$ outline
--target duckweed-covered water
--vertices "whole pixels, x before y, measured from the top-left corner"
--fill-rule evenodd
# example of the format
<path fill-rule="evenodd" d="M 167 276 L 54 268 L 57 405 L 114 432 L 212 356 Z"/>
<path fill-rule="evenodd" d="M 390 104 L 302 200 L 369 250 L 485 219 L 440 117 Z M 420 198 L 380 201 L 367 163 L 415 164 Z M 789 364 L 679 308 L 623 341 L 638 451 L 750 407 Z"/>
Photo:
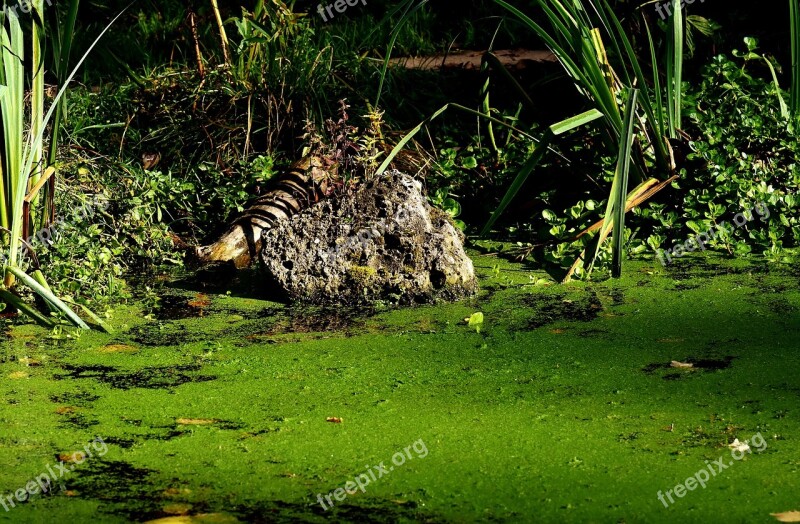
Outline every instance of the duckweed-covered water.
<path fill-rule="evenodd" d="M 85 333 L 79 338 L 48 338 L 48 332 L 30 325 L 9 328 L 0 360 L 0 521 L 21 522 L 320 522 L 327 519 L 361 522 L 429 521 L 590 522 L 770 522 L 772 513 L 799 509 L 800 431 L 800 271 L 755 260 L 685 257 L 666 269 L 649 262 L 630 262 L 621 281 L 553 285 L 547 275 L 493 256 L 473 255 L 483 288 L 478 297 L 462 303 L 391 310 L 354 311 L 287 306 L 236 288 L 227 294 L 223 285 L 202 289 L 190 280 L 164 284 L 160 308 L 134 304 L 114 310 L 115 334 Z M 733 439 L 750 440 L 750 451 L 731 455 Z M 676 492 L 676 485 L 707 476 L 706 485 Z M 37 492 L 21 503 L 14 493 L 27 486 Z M 469 326 L 464 319 L 483 312 L 483 324 Z"/>

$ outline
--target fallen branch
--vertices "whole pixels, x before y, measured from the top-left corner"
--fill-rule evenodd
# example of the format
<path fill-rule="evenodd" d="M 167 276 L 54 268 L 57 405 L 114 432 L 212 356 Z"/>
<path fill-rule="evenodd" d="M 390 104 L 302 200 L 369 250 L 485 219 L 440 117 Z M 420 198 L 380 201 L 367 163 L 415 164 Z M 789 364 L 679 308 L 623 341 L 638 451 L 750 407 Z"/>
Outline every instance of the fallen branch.
<path fill-rule="evenodd" d="M 232 263 L 238 268 L 247 267 L 254 261 L 260 251 L 262 231 L 271 227 L 277 220 L 285 220 L 318 201 L 327 192 L 327 182 L 333 174 L 323 169 L 321 159 L 314 157 L 306 157 L 295 163 L 270 184 L 265 193 L 253 202 L 217 241 L 208 245 L 189 248 L 189 261 L 197 265 L 205 265 L 215 263 Z"/>
<path fill-rule="evenodd" d="M 474 70 L 479 71 L 485 51 L 460 51 L 446 54 L 421 57 L 411 57 L 393 58 L 389 60 L 389 65 L 418 70 L 453 69 Z M 493 54 L 502 65 L 508 69 L 524 69 L 532 65 L 551 62 L 557 64 L 557 58 L 551 51 L 523 50 L 508 50 L 494 51 Z"/>

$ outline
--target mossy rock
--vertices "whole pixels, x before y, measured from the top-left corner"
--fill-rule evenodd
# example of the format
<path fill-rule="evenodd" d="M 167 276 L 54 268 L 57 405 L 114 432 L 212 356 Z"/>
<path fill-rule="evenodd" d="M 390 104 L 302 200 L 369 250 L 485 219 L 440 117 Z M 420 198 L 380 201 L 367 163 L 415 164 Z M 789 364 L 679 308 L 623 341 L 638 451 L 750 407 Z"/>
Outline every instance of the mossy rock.
<path fill-rule="evenodd" d="M 357 190 L 330 198 L 277 225 L 264 233 L 261 256 L 268 278 L 291 299 L 320 304 L 364 304 L 378 301 L 407 304 L 458 299 L 472 294 L 478 289 L 472 262 L 464 251 L 462 234 L 453 224 L 448 215 L 430 205 L 422 192 L 421 184 L 403 173 L 392 171 L 368 181 Z"/>

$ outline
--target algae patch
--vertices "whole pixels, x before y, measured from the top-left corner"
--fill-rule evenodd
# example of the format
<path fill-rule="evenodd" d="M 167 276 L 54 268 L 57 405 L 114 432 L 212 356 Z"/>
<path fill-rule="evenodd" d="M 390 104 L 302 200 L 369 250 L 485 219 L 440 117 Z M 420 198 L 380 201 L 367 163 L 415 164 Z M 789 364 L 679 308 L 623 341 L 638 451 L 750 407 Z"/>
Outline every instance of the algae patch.
<path fill-rule="evenodd" d="M 666 513 L 655 495 L 728 450 L 727 445 L 762 431 L 769 448 L 714 479 L 714 487 L 681 500 L 697 521 L 754 521 L 796 502 L 800 423 L 794 415 L 800 395 L 799 364 L 800 293 L 796 274 L 740 263 L 702 278 L 687 277 L 693 288 L 676 291 L 674 276 L 645 262 L 631 262 L 626 276 L 615 282 L 544 285 L 520 265 L 479 255 L 475 260 L 486 291 L 463 302 L 396 309 L 332 309 L 296 307 L 204 289 L 203 314 L 171 320 L 147 319 L 135 309 L 116 319 L 117 335 L 90 333 L 77 340 L 52 340 L 35 327 L 16 328 L 0 361 L 0 377 L 23 371 L 26 378 L 1 381 L 0 458 L 8 490 L 23 486 L 62 453 L 99 434 L 110 448 L 102 459 L 88 461 L 63 480 L 64 491 L 14 507 L 14 518 L 23 521 L 121 522 L 210 515 L 247 522 L 270 521 L 525 521 L 533 517 L 542 522 L 660 521 Z M 403 465 L 325 512 L 315 496 L 329 493 L 372 465 L 390 464 L 394 454 L 420 438 L 428 444 L 429 456 Z M 192 300 L 198 291 L 168 288 L 167 292 Z M 484 314 L 479 333 L 467 321 L 476 311 Z M 748 505 L 730 503 L 746 484 Z M 672 368 L 671 360 L 692 364 L 692 368 Z"/>

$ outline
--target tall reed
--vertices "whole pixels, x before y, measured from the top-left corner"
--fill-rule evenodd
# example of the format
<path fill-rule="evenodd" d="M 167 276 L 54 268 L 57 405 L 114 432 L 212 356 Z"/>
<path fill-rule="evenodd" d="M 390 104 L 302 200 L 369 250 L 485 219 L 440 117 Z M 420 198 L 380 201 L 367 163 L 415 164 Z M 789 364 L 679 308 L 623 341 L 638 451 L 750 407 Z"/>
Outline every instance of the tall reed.
<path fill-rule="evenodd" d="M 790 40 L 791 50 L 792 81 L 790 90 L 790 107 L 793 123 L 797 126 L 800 121 L 800 0 L 789 0 L 790 12 L 791 42 Z"/>
<path fill-rule="evenodd" d="M 0 153 L 0 218 L 3 277 L 0 287 L 0 299 L 44 325 L 52 325 L 53 321 L 25 303 L 12 290 L 18 280 L 45 300 L 52 310 L 62 313 L 72 325 L 87 329 L 89 326 L 50 290 L 30 246 L 24 238 L 31 225 L 36 223 L 35 217 L 45 217 L 43 223 L 52 215 L 52 199 L 40 199 L 39 191 L 50 178 L 55 176 L 55 170 L 51 165 L 55 159 L 55 144 L 51 144 L 50 154 L 45 158 L 44 151 L 45 136 L 49 123 L 57 130 L 64 111 L 63 101 L 66 88 L 85 59 L 110 26 L 105 28 L 70 74 L 64 76 L 60 90 L 45 113 L 44 75 L 46 35 L 44 0 L 34 0 L 31 12 L 31 61 L 26 63 L 25 35 L 20 17 L 14 9 L 7 9 L 0 17 L 0 132 L 2 138 Z M 56 72 L 65 73 L 72 36 L 72 30 L 60 32 L 61 39 L 55 46 L 60 56 Z M 73 24 L 79 0 L 70 0 L 68 12 Z M 30 78 L 30 107 L 25 107 L 25 78 Z M 30 266 L 30 274 L 22 269 L 25 264 Z"/>

